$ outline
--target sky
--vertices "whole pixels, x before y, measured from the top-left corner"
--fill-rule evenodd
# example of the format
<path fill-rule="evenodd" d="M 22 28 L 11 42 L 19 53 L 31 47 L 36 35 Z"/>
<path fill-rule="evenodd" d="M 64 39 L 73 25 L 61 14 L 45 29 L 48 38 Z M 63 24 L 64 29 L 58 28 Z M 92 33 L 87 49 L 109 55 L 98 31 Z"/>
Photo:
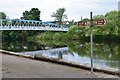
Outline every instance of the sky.
<path fill-rule="evenodd" d="M 69 18 L 65 20 L 71 20 L 80 21 L 81 19 L 81 15 L 83 19 L 84 18 L 89 18 L 89 15 L 92 10 L 93 14 L 93 15 L 97 15 L 104 14 L 113 10 L 118 10 L 118 3 L 120 0 L 0 0 L 0 12 L 3 12 L 7 14 L 8 18 L 13 19 L 17 19 L 15 18 L 19 19 L 22 15 L 22 14 L 25 10 L 29 10 L 28 11 L 32 8 L 39 8 L 40 12 L 41 10 L 41 15 L 40 15 L 41 20 L 46 21 L 53 21 L 54 19 L 54 17 L 51 17 L 51 16 L 54 11 L 55 13 L 58 8 L 63 8 L 63 6 L 66 10 L 65 15 L 66 13 L 68 17 Z"/>

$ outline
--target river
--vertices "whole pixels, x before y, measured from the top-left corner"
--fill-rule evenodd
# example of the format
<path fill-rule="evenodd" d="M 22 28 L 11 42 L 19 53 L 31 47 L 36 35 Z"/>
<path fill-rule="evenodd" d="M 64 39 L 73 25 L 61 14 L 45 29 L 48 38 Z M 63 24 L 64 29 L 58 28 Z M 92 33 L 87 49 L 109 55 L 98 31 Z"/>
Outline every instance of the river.
<path fill-rule="evenodd" d="M 25 42 L 26 41 L 11 41 L 13 42 L 9 41 L 5 42 L 3 40 L 2 45 L 2 49 L 10 51 L 19 52 L 21 54 L 25 54 L 33 56 L 38 55 L 40 55 L 51 58 L 56 58 L 63 59 L 65 61 L 69 62 L 73 62 L 78 64 L 82 63 L 91 65 L 90 64 L 91 62 L 90 58 L 91 60 L 90 53 L 90 43 L 88 42 L 72 41 L 67 41 L 63 42 L 59 41 L 48 40 L 48 41 L 37 42 L 31 41 L 33 42 L 29 41 Z M 93 45 L 93 55 L 92 60 L 93 58 L 93 64 L 94 66 L 98 66 L 104 68 L 109 68 L 118 69 L 119 63 L 118 65 L 119 57 L 119 53 L 118 49 L 120 48 L 120 44 L 109 42 L 111 43 L 107 42 L 94 42 Z"/>

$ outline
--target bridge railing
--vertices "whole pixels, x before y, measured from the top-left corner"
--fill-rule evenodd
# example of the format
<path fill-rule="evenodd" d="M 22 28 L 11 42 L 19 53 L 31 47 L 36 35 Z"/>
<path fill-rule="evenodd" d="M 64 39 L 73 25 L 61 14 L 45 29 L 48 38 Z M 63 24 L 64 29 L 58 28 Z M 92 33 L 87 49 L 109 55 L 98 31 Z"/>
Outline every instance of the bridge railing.
<path fill-rule="evenodd" d="M 68 30 L 66 26 L 62 25 L 60 25 L 48 22 L 37 21 L 33 20 L 16 20 L 18 19 L 14 20 L 6 19 L 1 19 L 0 22 L 0 30 L 53 30 L 58 31 L 56 30 L 61 31 L 67 31 Z"/>

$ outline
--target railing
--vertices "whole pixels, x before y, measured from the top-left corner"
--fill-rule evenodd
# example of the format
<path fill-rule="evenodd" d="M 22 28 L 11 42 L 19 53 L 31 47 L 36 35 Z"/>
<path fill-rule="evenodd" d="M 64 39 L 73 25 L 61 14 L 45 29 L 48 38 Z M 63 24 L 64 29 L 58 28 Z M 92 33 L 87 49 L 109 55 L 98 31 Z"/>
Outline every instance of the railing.
<path fill-rule="evenodd" d="M 1 19 L 0 22 L 0 30 L 43 30 L 47 31 L 45 30 L 56 31 L 68 31 L 68 30 L 67 26 L 63 25 L 60 25 L 48 22 L 37 21 L 33 20 L 20 20 L 16 19 L 16 20 L 5 19 Z"/>

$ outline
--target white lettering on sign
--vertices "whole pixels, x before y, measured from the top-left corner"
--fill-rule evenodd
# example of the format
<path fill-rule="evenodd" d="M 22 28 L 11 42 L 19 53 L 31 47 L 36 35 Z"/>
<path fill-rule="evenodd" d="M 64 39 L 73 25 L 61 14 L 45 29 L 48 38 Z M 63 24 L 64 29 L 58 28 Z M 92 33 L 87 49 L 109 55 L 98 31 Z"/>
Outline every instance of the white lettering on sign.
<path fill-rule="evenodd" d="M 93 21 L 94 25 L 102 26 L 105 25 L 106 22 L 105 19 L 98 19 L 100 20 L 95 20 Z"/>
<path fill-rule="evenodd" d="M 104 26 L 106 24 L 106 20 L 104 19 L 100 19 L 96 20 L 93 20 L 93 25 L 98 26 Z M 79 26 L 89 26 L 90 25 L 90 21 L 81 21 L 76 24 Z"/>

